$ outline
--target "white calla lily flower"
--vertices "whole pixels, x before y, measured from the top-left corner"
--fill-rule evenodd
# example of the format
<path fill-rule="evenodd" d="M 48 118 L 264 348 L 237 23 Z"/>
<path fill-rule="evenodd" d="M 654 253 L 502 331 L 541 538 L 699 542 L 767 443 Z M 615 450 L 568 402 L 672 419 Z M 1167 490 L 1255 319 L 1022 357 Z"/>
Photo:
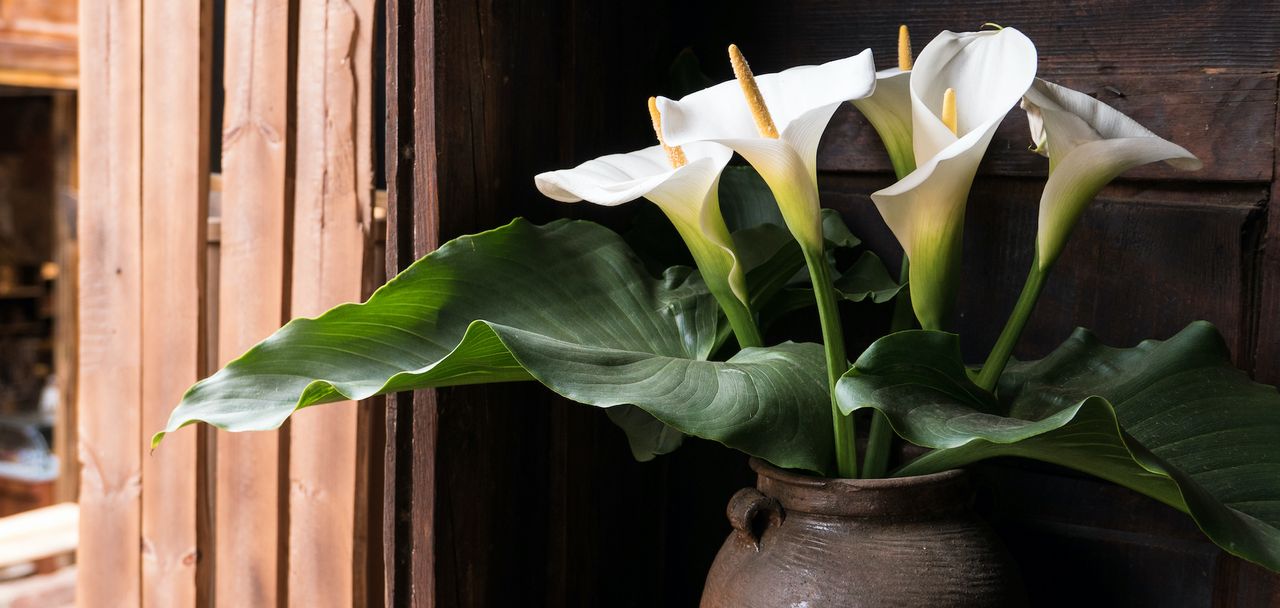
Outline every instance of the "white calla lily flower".
<path fill-rule="evenodd" d="M 877 72 L 875 92 L 870 96 L 852 101 L 857 110 L 866 117 L 881 139 L 887 151 L 896 175 L 901 179 L 916 169 L 912 133 L 912 107 L 910 93 L 910 71 L 894 68 Z"/>
<path fill-rule="evenodd" d="M 924 48 L 910 73 L 910 94 L 913 152 L 918 168 L 893 185 L 872 194 L 873 201 L 911 261 L 910 278 L 912 305 L 924 329 L 941 329 L 956 286 L 966 203 L 972 180 L 999 123 L 1032 84 L 1036 70 L 1037 55 L 1033 43 L 1017 29 L 1005 28 L 999 30 L 964 33 L 943 32 Z M 944 120 L 944 101 L 948 90 L 954 90 L 953 125 Z"/>
<path fill-rule="evenodd" d="M 606 206 L 617 206 L 642 197 L 652 201 L 665 213 L 686 243 L 705 281 L 731 320 L 736 330 L 755 325 L 748 306 L 749 299 L 743 270 L 738 260 L 730 234 L 720 210 L 718 195 L 719 177 L 733 154 L 730 149 L 716 143 L 694 142 L 680 147 L 682 166 L 673 167 L 672 149 L 659 145 L 629 153 L 604 156 L 584 163 L 574 168 L 543 173 L 535 176 L 535 184 L 544 195 L 561 202 L 585 201 Z"/>
<path fill-rule="evenodd" d="M 699 141 L 711 141 L 727 146 L 744 157 L 760 174 L 773 192 L 788 227 L 807 252 L 821 251 L 822 243 L 816 160 L 819 141 L 830 119 L 841 103 L 870 95 L 875 87 L 875 72 L 871 53 L 868 49 L 859 55 L 819 65 L 795 67 L 778 73 L 753 77 L 759 96 L 753 100 L 744 96 L 744 89 L 738 80 L 725 82 L 691 94 L 677 101 L 659 97 L 657 103 L 663 118 L 662 127 L 664 140 L 671 146 L 680 146 Z M 761 113 L 771 128 L 769 135 L 761 135 Z"/>
<path fill-rule="evenodd" d="M 1163 161 L 1179 169 L 1196 170 L 1203 164 L 1183 147 L 1161 138 L 1112 107 L 1088 95 L 1037 78 L 1021 104 L 1027 114 L 1036 150 L 1050 158 L 1050 173 L 1040 201 L 1037 240 L 1037 260 L 1041 270 L 1047 269 L 1060 255 L 1073 228 L 1090 202 L 1106 184 L 1127 170 L 1141 165 Z"/>

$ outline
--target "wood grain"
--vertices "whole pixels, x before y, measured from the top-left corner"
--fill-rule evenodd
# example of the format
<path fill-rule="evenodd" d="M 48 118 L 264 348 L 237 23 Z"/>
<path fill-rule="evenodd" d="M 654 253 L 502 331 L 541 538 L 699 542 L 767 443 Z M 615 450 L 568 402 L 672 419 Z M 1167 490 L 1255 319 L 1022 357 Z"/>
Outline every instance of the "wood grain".
<path fill-rule="evenodd" d="M 77 85 L 77 0 L 2 0 L 0 4 L 0 84 L 12 86 L 74 90 Z"/>
<path fill-rule="evenodd" d="M 60 462 L 70 464 L 76 462 L 77 432 L 77 386 L 79 334 L 78 325 L 78 308 L 79 246 L 75 230 L 76 218 L 78 169 L 77 164 L 76 100 L 73 94 L 58 94 L 53 99 L 53 135 L 56 158 L 55 163 L 54 260 L 59 273 L 54 286 L 53 304 L 55 317 L 53 365 L 60 399 L 53 432 L 53 449 Z M 74 502 L 77 498 L 79 483 L 79 467 L 64 466 L 60 469 L 55 494 L 56 500 Z"/>
<path fill-rule="evenodd" d="M 64 502 L 34 509 L 0 519 L 0 568 L 32 563 L 38 560 L 75 552 L 79 535 L 80 506 L 73 502 Z"/>
<path fill-rule="evenodd" d="M 291 206 L 291 85 L 293 77 L 290 29 L 294 20 L 289 0 L 233 1 L 226 5 L 222 171 L 219 313 L 219 364 L 224 364 L 276 330 L 288 317 L 289 210 Z M 217 434 L 215 598 L 218 606 L 276 606 L 286 601 L 286 538 L 284 482 L 287 469 L 287 451 L 282 432 Z"/>
<path fill-rule="evenodd" d="M 297 143 L 291 313 L 296 316 L 316 316 L 336 304 L 364 299 L 366 265 L 372 258 L 372 180 L 371 85 L 374 1 L 332 1 L 303 3 L 299 9 Z M 296 606 L 365 605 L 364 572 L 364 546 L 356 547 L 357 541 L 366 537 L 367 519 L 356 519 L 359 497 L 368 494 L 358 458 L 363 434 L 368 434 L 354 402 L 298 412 L 292 420 L 290 448 L 290 537 L 289 604 Z"/>
<path fill-rule="evenodd" d="M 1069 3 L 1035 3 L 982 0 L 944 7 L 926 0 L 854 2 L 825 2 L 821 0 L 804 0 L 782 3 L 751 3 L 736 7 L 729 18 L 739 25 L 739 40 L 748 40 L 754 47 L 743 47 L 760 71 L 774 71 L 779 65 L 794 65 L 849 56 L 869 47 L 885 61 L 895 57 L 897 24 L 909 24 L 917 54 L 940 30 L 973 31 L 990 21 L 1020 29 L 1036 43 L 1042 72 L 1051 73 L 1113 74 L 1124 73 L 1143 75 L 1227 71 L 1246 73 L 1273 72 L 1280 68 L 1280 32 L 1273 26 L 1280 21 L 1280 5 L 1271 3 L 1174 0 L 1157 4 L 1106 0 L 1085 0 Z"/>
<path fill-rule="evenodd" d="M 647 3 L 388 1 L 388 272 L 396 272 L 452 236 L 493 226 L 513 215 L 587 217 L 625 228 L 629 209 L 604 214 L 588 206 L 558 207 L 544 204 L 529 184 L 532 174 L 651 144 L 642 101 L 665 90 L 670 61 L 683 46 L 695 47 L 708 74 L 727 79 L 724 46 L 741 43 L 760 72 L 847 56 L 869 45 L 883 58 L 892 57 L 897 23 L 910 23 L 919 47 L 944 26 L 963 31 L 993 20 L 1027 31 L 1040 48 L 1042 74 L 1097 96 L 1203 157 L 1207 168 L 1197 173 L 1177 173 L 1156 167 L 1133 171 L 1091 207 L 1060 265 L 1018 355 L 1037 355 L 1059 343 L 1074 324 L 1092 325 L 1110 344 L 1168 335 L 1194 318 L 1209 318 L 1220 326 L 1242 365 L 1257 351 L 1260 370 L 1266 357 L 1257 326 L 1261 298 L 1260 277 L 1271 273 L 1260 256 L 1262 227 L 1276 221 L 1267 208 L 1273 195 L 1280 6 L 1180 1 L 1157 5 L 1096 0 L 1053 6 L 992 0 L 942 7 L 935 2 Z M 723 536 L 723 504 L 745 470 L 737 456 L 705 444 L 641 466 L 630 462 L 618 432 L 590 412 L 547 399 L 541 389 L 528 387 L 432 390 L 394 398 L 388 408 L 385 547 L 389 606 L 542 603 L 550 605 L 695 605 L 710 556 Z M 1015 112 L 998 136 L 971 199 L 966 276 L 978 277 L 961 296 L 961 323 L 970 357 L 983 356 L 1002 319 L 988 310 L 1008 310 L 1029 262 L 1044 161 L 1026 153 L 1025 126 Z M 1124 569 L 1147 587 L 1119 597 L 1148 597 L 1163 572 L 1194 573 L 1178 581 L 1190 597 L 1273 598 L 1269 579 L 1244 565 L 1230 574 L 1208 575 L 1194 568 L 1236 568 L 1201 540 L 1166 554 L 1126 548 L 1124 534 L 1102 534 L 1098 542 L 1081 542 L 1077 530 L 1090 527 L 1082 514 L 1079 523 L 1039 529 L 1045 541 Z M 897 249 L 865 195 L 891 182 L 881 148 L 851 111 L 843 110 L 823 144 L 824 202 L 845 212 L 871 248 L 896 261 Z M 1112 492 L 1089 494 L 1108 508 L 1148 512 Z M 1150 540 L 1184 532 L 1160 524 L 1123 531 Z M 1032 548 L 1018 555 L 1033 568 L 1052 562 Z M 1055 472 L 1039 487 L 1075 490 Z M 508 527 L 500 518 L 518 509 L 524 525 Z M 547 416 L 543 421 L 527 419 L 515 406 Z M 868 306 L 854 312 L 875 319 L 878 312 Z"/>
<path fill-rule="evenodd" d="M 204 372 L 203 320 L 208 189 L 209 79 L 212 31 L 212 4 L 208 2 L 145 2 L 143 16 L 143 101 L 142 140 L 142 423 L 144 432 L 164 428 L 173 406 Z M 143 606 L 166 607 L 196 606 L 198 469 L 198 428 L 189 428 L 168 438 L 160 451 L 150 456 L 145 442 L 137 447 L 143 454 L 142 531 Z M 173 78 L 172 74 L 189 74 L 188 78 Z"/>
<path fill-rule="evenodd" d="M 388 605 L 489 605 L 526 602 L 583 606 L 667 600 L 659 562 L 592 579 L 593 565 L 619 559 L 636 564 L 667 539 L 655 539 L 665 498 L 661 485 L 666 465 L 653 465 L 640 482 L 624 474 L 644 468 L 632 462 L 623 437 L 598 412 L 562 402 L 534 384 L 419 391 L 410 405 L 402 395 L 388 409 L 386 548 L 390 568 Z M 643 102 L 666 77 L 666 66 L 651 65 L 650 32 L 633 26 L 642 19 L 660 22 L 668 8 L 633 5 L 579 5 L 521 2 L 492 5 L 467 1 L 388 4 L 388 272 L 394 272 L 453 236 L 492 227 L 517 214 L 542 219 L 564 214 L 592 216 L 588 206 L 555 206 L 536 192 L 530 178 L 539 171 L 573 164 L 627 140 L 646 146 L 652 137 Z M 605 52 L 636 70 L 616 71 L 589 59 Z M 723 497 L 716 496 L 711 517 L 722 521 Z M 618 509 L 602 519 L 596 507 L 603 503 Z M 701 578 L 686 572 L 670 579 Z M 631 106 L 635 113 L 610 111 Z"/>
<path fill-rule="evenodd" d="M 1166 338 L 1196 319 L 1206 319 L 1216 324 L 1239 359 L 1244 354 L 1249 328 L 1249 307 L 1243 296 L 1249 283 L 1251 249 L 1241 235 L 1256 230 L 1267 192 L 1258 185 L 1223 191 L 1142 186 L 1106 188 L 1084 215 L 1048 282 L 1016 355 L 1023 358 L 1043 356 L 1067 338 L 1072 329 L 1081 324 L 1097 331 L 1105 343 L 1127 347 L 1145 338 Z M 978 181 L 971 192 L 966 221 L 964 268 L 956 324 L 965 339 L 965 353 L 979 361 L 1000 330 L 1030 266 L 1036 228 L 1037 203 L 1042 181 L 1024 180 Z M 870 201 L 869 193 L 892 182 L 892 177 L 862 178 L 826 176 L 821 179 L 824 204 L 844 212 L 853 231 L 895 268 L 902 252 Z"/>
<path fill-rule="evenodd" d="M 1163 137 L 1184 146 L 1204 162 L 1204 168 L 1195 172 L 1180 171 L 1163 164 L 1148 165 L 1125 173 L 1125 179 L 1188 181 L 1271 182 L 1276 155 L 1274 141 L 1277 77 L 1273 74 L 1188 74 L 1153 76 L 1126 74 L 1067 75 L 1042 74 L 1046 78 L 1101 99 Z M 861 115 L 847 106 L 837 113 L 824 137 L 818 163 L 821 170 L 889 173 L 893 172 L 878 136 Z M 1047 172 L 1047 160 L 1027 150 L 1030 143 L 1025 112 L 1014 107 L 998 129 L 979 173 L 984 176 L 1044 176 Z"/>
<path fill-rule="evenodd" d="M 80 269 L 80 389 L 78 394 L 81 533 L 78 551 L 78 595 L 86 604 L 136 606 L 142 602 L 140 564 L 142 407 L 141 384 L 141 224 L 142 13 L 140 4 L 130 0 L 82 1 L 79 12 L 85 29 L 79 41 L 87 70 L 81 88 L 78 123 L 94 127 L 80 129 L 82 195 L 78 220 L 82 257 Z"/>
<path fill-rule="evenodd" d="M 1280 180 L 1273 180 L 1270 186 L 1264 233 L 1261 242 L 1257 244 L 1262 252 L 1254 269 L 1258 283 L 1256 291 L 1252 294 L 1255 308 L 1250 335 L 1252 339 L 1248 352 L 1252 355 L 1251 370 L 1258 381 L 1271 384 L 1280 384 L 1280 209 L 1275 209 L 1276 201 L 1280 201 Z M 1272 137 L 1273 141 L 1280 141 L 1280 105 L 1277 105 L 1277 115 Z M 1280 174 L 1280 154 L 1273 159 Z M 1274 602 L 1280 602 L 1280 590 L 1276 590 Z"/>
<path fill-rule="evenodd" d="M 416 91 L 415 49 L 418 44 L 414 1 L 385 0 L 385 96 L 387 109 L 384 157 L 387 189 L 385 265 L 387 276 L 395 276 L 413 261 L 415 225 L 414 203 L 415 181 L 414 143 L 417 135 L 413 109 Z M 382 561 L 385 567 L 383 604 L 387 606 L 411 606 L 414 580 L 430 586 L 431 580 L 414 579 L 414 564 L 432 557 L 425 538 L 428 532 L 425 525 L 414 525 L 429 519 L 434 507 L 428 503 L 413 503 L 416 464 L 413 456 L 415 421 L 414 413 L 415 397 L 414 393 L 391 394 L 386 397 L 382 530 Z"/>

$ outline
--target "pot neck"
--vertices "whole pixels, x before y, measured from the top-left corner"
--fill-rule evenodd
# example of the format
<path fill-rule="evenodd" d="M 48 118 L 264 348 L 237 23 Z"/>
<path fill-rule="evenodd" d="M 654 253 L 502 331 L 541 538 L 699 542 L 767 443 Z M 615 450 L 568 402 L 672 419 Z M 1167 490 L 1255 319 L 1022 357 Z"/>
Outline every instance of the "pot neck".
<path fill-rule="evenodd" d="M 846 479 L 814 477 L 777 468 L 761 460 L 752 458 L 749 464 L 758 474 L 757 487 L 762 493 L 778 500 L 787 512 L 801 512 L 842 517 L 931 517 L 968 509 L 972 502 L 972 493 L 967 475 L 963 470 L 955 469 L 927 475 L 898 478 L 870 479 Z"/>

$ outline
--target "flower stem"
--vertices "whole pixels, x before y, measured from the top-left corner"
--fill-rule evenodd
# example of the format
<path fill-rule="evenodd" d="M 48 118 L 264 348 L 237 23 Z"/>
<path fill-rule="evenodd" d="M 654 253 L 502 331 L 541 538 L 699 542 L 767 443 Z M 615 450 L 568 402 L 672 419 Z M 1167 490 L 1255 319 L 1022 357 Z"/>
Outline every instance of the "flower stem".
<path fill-rule="evenodd" d="M 872 417 L 862 474 L 863 478 L 879 478 L 884 476 L 887 471 L 893 436 L 891 427 L 887 418 L 882 412 L 875 410 Z M 899 291 L 896 301 L 890 329 L 892 333 L 912 328 L 915 324 L 915 317 L 911 306 L 909 290 Z M 905 283 L 909 276 L 909 259 L 904 255 L 901 266 L 899 284 Z"/>
<path fill-rule="evenodd" d="M 740 348 L 759 347 L 763 346 L 763 339 L 759 328 L 754 316 L 745 304 L 735 298 L 727 298 L 721 301 L 721 306 L 734 333 Z"/>
<path fill-rule="evenodd" d="M 848 363 L 836 296 L 829 267 L 821 247 L 814 253 L 805 247 L 805 259 L 811 279 L 819 312 L 827 367 L 830 402 L 832 411 L 838 475 L 845 478 L 856 478 L 858 474 L 854 419 L 841 413 L 835 398 L 835 387 L 838 380 L 848 368 Z"/>
<path fill-rule="evenodd" d="M 1038 257 L 1033 261 L 1032 267 L 1019 298 L 1005 326 L 981 369 L 976 383 L 985 390 L 990 391 L 994 389 L 1033 310 L 1043 288 L 1048 269 L 1041 269 Z"/>

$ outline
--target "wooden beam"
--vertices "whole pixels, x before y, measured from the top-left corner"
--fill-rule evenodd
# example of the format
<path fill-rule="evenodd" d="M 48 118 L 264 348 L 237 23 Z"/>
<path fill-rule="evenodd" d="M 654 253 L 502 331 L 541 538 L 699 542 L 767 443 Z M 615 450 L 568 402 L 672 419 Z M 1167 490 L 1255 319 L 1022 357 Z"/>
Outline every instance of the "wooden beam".
<path fill-rule="evenodd" d="M 226 4 L 225 71 L 225 105 L 223 126 L 219 311 L 219 365 L 224 364 L 276 330 L 288 316 L 288 239 L 292 134 L 290 121 L 292 69 L 290 30 L 294 20 L 293 3 L 288 0 L 260 0 L 252 2 L 230 2 Z M 244 433 L 217 433 L 214 595 L 218 606 L 277 606 L 285 602 L 285 529 L 281 520 L 285 510 L 282 469 L 287 463 L 287 447 L 280 432 Z"/>
<path fill-rule="evenodd" d="M 143 43 L 142 198 L 142 424 L 145 436 L 164 427 L 175 404 L 204 371 L 203 321 L 209 162 L 208 153 L 212 22 L 211 1 L 143 3 Z M 172 434 L 155 454 L 148 455 L 145 441 L 133 448 L 143 451 L 142 536 L 143 605 L 161 607 L 196 606 L 197 593 L 198 428 L 192 428 Z"/>
<path fill-rule="evenodd" d="M 385 147 L 387 196 L 386 274 L 393 277 L 414 261 L 419 239 L 431 238 L 417 199 L 419 189 L 425 191 L 430 159 L 417 160 L 415 146 L 430 140 L 434 122 L 430 95 L 423 94 L 421 101 L 428 104 L 418 109 L 419 89 L 429 89 L 433 66 L 429 47 L 432 43 L 431 18 L 435 3 L 421 3 L 410 0 L 386 0 L 386 74 L 387 126 Z M 386 440 L 383 501 L 383 561 L 386 569 L 384 606 L 434 607 L 434 552 L 429 541 L 435 506 L 429 491 L 434 485 L 429 452 L 418 445 L 434 432 L 434 390 L 389 395 L 386 400 Z"/>
<path fill-rule="evenodd" d="M 316 316 L 338 303 L 362 300 L 367 263 L 372 260 L 373 190 L 372 176 L 371 87 L 374 1 L 320 0 L 299 5 L 297 144 L 291 313 L 295 316 Z M 356 544 L 367 536 L 366 518 L 357 518 L 357 506 L 368 492 L 363 486 L 367 478 L 357 467 L 362 435 L 368 435 L 355 404 L 348 403 L 299 411 L 291 422 L 289 520 L 289 604 L 295 606 L 365 605 L 365 548 Z"/>
<path fill-rule="evenodd" d="M 79 534 L 80 506 L 73 502 L 65 502 L 20 513 L 0 519 L 0 567 L 7 567 L 34 562 L 41 559 L 71 553 L 76 550 Z"/>
<path fill-rule="evenodd" d="M 53 133 L 55 160 L 54 261 L 59 270 L 53 297 L 54 317 L 54 371 L 56 375 L 59 399 L 53 434 L 54 452 L 62 464 L 55 490 L 55 500 L 75 502 L 78 494 L 79 468 L 74 466 L 77 443 L 77 411 L 76 404 L 78 336 L 77 322 L 79 257 L 78 241 L 75 232 L 75 219 L 77 199 L 76 99 L 74 94 L 64 93 L 53 96 Z"/>
<path fill-rule="evenodd" d="M 1248 328 L 1254 341 L 1251 354 L 1252 372 L 1255 380 L 1270 384 L 1280 384 L 1280 330 L 1280 180 L 1274 179 L 1269 188 L 1265 217 L 1265 225 L 1255 269 L 1257 284 L 1255 294 L 1256 302 L 1252 326 Z M 1272 107 L 1276 109 L 1272 133 L 1269 139 L 1273 142 L 1280 142 L 1280 108 L 1274 99 Z M 1275 175 L 1280 177 L 1280 154 L 1272 159 L 1276 166 Z"/>
<path fill-rule="evenodd" d="M 78 222 L 82 256 L 80 271 L 80 329 L 79 452 L 81 468 L 81 539 L 77 556 L 79 596 L 106 606 L 136 606 L 140 604 L 141 444 L 141 318 L 141 213 L 142 15 L 140 3 L 130 0 L 82 0 L 80 52 L 87 70 L 81 82 L 80 124 L 94 126 L 80 130 L 82 196 Z"/>

